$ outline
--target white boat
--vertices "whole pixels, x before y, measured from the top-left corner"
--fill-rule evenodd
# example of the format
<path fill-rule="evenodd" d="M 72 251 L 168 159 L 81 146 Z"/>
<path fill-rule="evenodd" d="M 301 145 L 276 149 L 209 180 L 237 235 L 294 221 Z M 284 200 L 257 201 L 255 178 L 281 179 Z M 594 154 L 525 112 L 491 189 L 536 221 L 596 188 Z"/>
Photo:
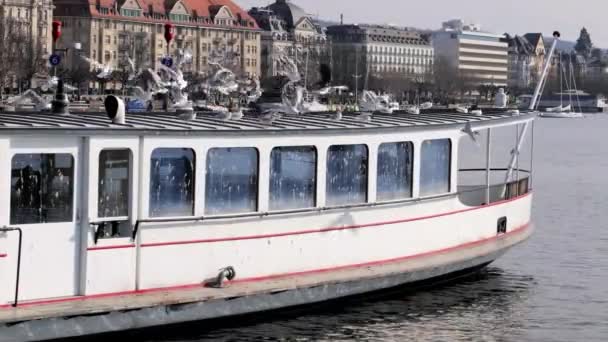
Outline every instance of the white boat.
<path fill-rule="evenodd" d="M 369 113 L 274 115 L 245 115 L 237 120 L 201 113 L 184 120 L 174 113 L 124 113 L 124 103 L 111 95 L 104 100 L 107 113 L 65 114 L 0 114 L 0 180 L 2 212 L 0 218 L 0 342 L 41 340 L 98 334 L 233 316 L 315 303 L 418 283 L 453 278 L 480 270 L 533 234 L 531 170 L 518 169 L 520 152 L 535 118 L 535 113 L 489 113 L 479 117 L 441 113 L 420 115 Z M 490 155 L 480 151 L 486 169 L 463 169 L 458 147 L 471 139 L 476 142 L 480 132 L 509 127 L 519 131 L 506 169 L 491 169 Z M 476 173 L 484 175 L 474 183 L 462 183 L 460 176 Z M 54 101 L 52 112 L 63 112 L 62 101 Z M 488 138 L 486 151 L 492 151 Z"/>
<path fill-rule="evenodd" d="M 554 112 L 543 112 L 538 114 L 538 116 L 546 118 L 583 118 L 585 114 L 578 112 L 560 111 L 556 111 Z"/>
<path fill-rule="evenodd" d="M 49 339 L 229 316 L 316 302 L 479 270 L 525 239 L 533 232 L 530 214 L 532 199 L 527 176 L 511 177 L 499 184 L 478 184 L 473 188 L 458 183 L 459 170 L 458 145 L 473 132 L 507 126 L 528 127 L 535 114 L 473 116 L 468 120 L 446 114 L 428 114 L 422 119 L 406 114 L 373 114 L 365 121 L 357 120 L 359 113 L 344 113 L 339 121 L 322 115 L 281 116 L 269 121 L 246 115 L 239 120 L 218 120 L 215 114 L 199 114 L 185 121 L 173 113 L 133 113 L 117 119 L 100 114 L 59 115 L 40 114 L 0 115 L 0 177 L 4 177 L 0 241 L 0 302 L 0 341 Z M 19 242 L 19 230 L 23 235 L 23 246 Z M 486 170 L 493 174 L 505 171 Z"/>
<path fill-rule="evenodd" d="M 560 61 L 558 65 L 560 66 L 560 82 L 561 92 L 554 96 L 555 101 L 559 100 L 559 106 L 551 107 L 546 108 L 544 112 L 539 113 L 539 117 L 550 118 L 563 118 L 567 119 L 576 118 L 583 118 L 582 108 L 579 93 L 576 89 L 576 83 L 572 63 L 570 60 L 570 72 L 568 73 L 561 61 L 561 52 L 560 54 Z M 566 97 L 568 101 L 568 105 L 564 105 L 564 100 Z M 569 89 L 564 92 L 564 86 Z M 574 108 L 574 107 L 578 108 L 577 112 Z"/>

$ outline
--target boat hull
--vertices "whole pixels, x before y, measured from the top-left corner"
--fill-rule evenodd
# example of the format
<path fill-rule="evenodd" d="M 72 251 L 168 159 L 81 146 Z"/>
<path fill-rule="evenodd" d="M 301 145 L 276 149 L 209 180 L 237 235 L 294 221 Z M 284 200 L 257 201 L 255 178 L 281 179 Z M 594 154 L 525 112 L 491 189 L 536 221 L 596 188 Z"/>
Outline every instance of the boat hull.
<path fill-rule="evenodd" d="M 581 118 L 585 116 L 581 113 L 575 112 L 547 112 L 539 114 L 540 117 L 549 118 Z"/>
<path fill-rule="evenodd" d="M 398 287 L 417 284 L 421 282 L 455 277 L 483 267 L 494 261 L 512 247 L 526 240 L 533 232 L 531 223 L 504 234 L 447 250 L 416 257 L 384 262 L 376 265 L 357 266 L 344 269 L 240 283 L 236 282 L 223 289 L 211 289 L 203 287 L 143 293 L 136 295 L 119 295 L 75 302 L 34 303 L 25 311 L 30 311 L 31 319 L 21 320 L 16 316 L 9 322 L 0 323 L 0 341 L 30 341 L 91 335 L 213 319 L 306 305 Z M 54 317 L 48 317 L 48 312 L 63 307 L 64 312 Z M 146 299 L 155 300 L 157 305 L 141 305 Z M 87 302 L 96 302 L 96 307 L 87 308 Z M 41 316 L 47 314 L 46 318 L 36 317 L 36 313 Z"/>

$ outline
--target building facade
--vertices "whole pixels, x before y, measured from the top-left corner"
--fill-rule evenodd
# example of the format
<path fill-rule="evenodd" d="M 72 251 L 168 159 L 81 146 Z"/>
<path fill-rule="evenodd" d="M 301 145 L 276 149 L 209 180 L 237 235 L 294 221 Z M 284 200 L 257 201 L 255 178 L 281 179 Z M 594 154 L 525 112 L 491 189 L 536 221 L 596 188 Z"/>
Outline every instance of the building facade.
<path fill-rule="evenodd" d="M 309 15 L 301 8 L 287 0 L 278 0 L 274 3 L 264 8 L 253 7 L 248 13 L 257 21 L 258 26 L 263 30 L 261 40 L 261 57 L 262 78 L 267 79 L 277 75 L 279 71 L 277 56 L 286 55 L 297 63 L 301 74 L 307 84 L 318 83 L 320 76 L 319 72 L 320 64 L 329 64 L 331 51 L 326 35 L 322 27 Z"/>
<path fill-rule="evenodd" d="M 540 33 L 528 33 L 523 36 L 531 45 L 533 50 L 532 54 L 531 69 L 531 78 L 532 86 L 535 86 L 537 82 L 539 82 L 542 75 L 543 70 L 545 62 L 545 58 L 547 53 L 546 44 L 542 34 Z"/>
<path fill-rule="evenodd" d="M 192 54 L 192 63 L 186 67 L 185 72 L 204 72 L 208 67 L 209 56 L 218 51 L 230 53 L 237 56 L 235 71 L 250 76 L 260 76 L 259 52 L 261 33 L 255 21 L 247 13 L 230 0 L 172 0 L 161 2 L 150 0 L 55 0 L 55 18 L 63 22 L 63 34 L 58 44 L 61 48 L 67 48 L 68 67 L 75 68 L 78 60 L 76 54 L 81 53 L 102 64 L 110 66 L 117 71 L 126 65 L 126 55 L 133 59 L 137 66 L 156 68 L 160 60 L 168 54 L 174 54 L 177 49 L 189 50 Z M 168 47 L 164 37 L 164 27 L 166 23 L 173 23 L 175 36 Z"/>
<path fill-rule="evenodd" d="M 3 21 L 7 18 L 12 18 L 27 23 L 32 42 L 39 42 L 44 53 L 46 54 L 50 53 L 52 45 L 52 34 L 53 2 L 50 0 L 0 0 L 0 17 Z"/>
<path fill-rule="evenodd" d="M 327 27 L 327 34 L 332 43 L 334 82 L 347 85 L 352 89 L 363 89 L 380 87 L 369 84 L 374 79 L 384 79 L 386 84 L 390 78 L 400 82 L 428 76 L 433 72 L 434 50 L 428 38 L 423 36 L 419 31 L 389 26 L 361 25 L 337 25 Z"/>
<path fill-rule="evenodd" d="M 446 61 L 456 70 L 460 78 L 466 83 L 476 85 L 507 86 L 509 76 L 508 43 L 503 40 L 504 36 L 486 32 L 482 32 L 478 25 L 466 24 L 461 20 L 453 20 L 443 23 L 442 29 L 433 33 L 433 44 L 436 58 L 440 58 Z"/>
<path fill-rule="evenodd" d="M 20 80 L 28 82 L 32 81 L 34 77 L 46 72 L 45 61 L 51 52 L 52 48 L 52 34 L 53 4 L 51 0 L 0 0 L 0 40 L 1 50 L 0 55 L 3 61 L 3 65 L 0 69 L 1 87 L 15 87 L 16 82 Z M 17 49 L 11 46 L 10 38 L 19 39 Z M 18 53 L 13 64 L 11 52 Z M 37 86 L 32 84 L 26 86 Z"/>
<path fill-rule="evenodd" d="M 521 36 L 513 36 L 506 35 L 502 40 L 508 44 L 508 57 L 509 61 L 508 66 L 509 73 L 508 82 L 508 86 L 513 88 L 526 89 L 533 87 L 537 84 L 541 77 L 545 59 L 545 46 L 542 34 L 538 33 L 531 33 Z"/>

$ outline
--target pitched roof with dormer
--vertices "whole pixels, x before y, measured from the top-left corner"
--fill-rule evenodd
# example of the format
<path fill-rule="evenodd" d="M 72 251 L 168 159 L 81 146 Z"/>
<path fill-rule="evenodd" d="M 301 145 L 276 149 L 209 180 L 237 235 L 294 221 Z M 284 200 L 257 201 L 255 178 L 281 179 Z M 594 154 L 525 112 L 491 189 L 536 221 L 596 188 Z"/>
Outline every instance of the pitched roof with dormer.
<path fill-rule="evenodd" d="M 304 10 L 300 7 L 288 0 L 277 0 L 276 2 L 268 6 L 267 9 L 271 10 L 278 16 L 285 20 L 289 28 L 293 28 L 301 19 L 308 16 Z"/>
<path fill-rule="evenodd" d="M 502 40 L 508 42 L 509 52 L 510 54 L 521 55 L 533 55 L 535 52 L 535 46 L 524 36 L 519 36 L 517 35 L 513 37 L 507 34 Z"/>
<path fill-rule="evenodd" d="M 543 37 L 541 33 L 528 33 L 524 35 L 524 39 L 525 37 L 527 41 L 535 47 L 539 45 L 539 44 L 543 39 Z"/>
<path fill-rule="evenodd" d="M 214 21 L 215 16 L 223 9 L 229 14 L 223 25 L 255 30 L 259 29 L 257 23 L 250 15 L 231 0 L 54 0 L 55 9 L 54 15 L 58 17 L 66 16 L 105 17 L 112 18 L 121 17 L 121 9 L 127 2 L 131 5 L 128 9 L 133 9 L 132 3 L 135 2 L 140 12 L 138 16 L 131 15 L 126 18 L 133 21 L 162 22 L 172 21 L 170 15 L 179 2 L 187 14 L 187 18 L 180 20 L 184 25 L 201 26 L 218 26 Z M 181 24 L 177 20 L 175 24 Z"/>

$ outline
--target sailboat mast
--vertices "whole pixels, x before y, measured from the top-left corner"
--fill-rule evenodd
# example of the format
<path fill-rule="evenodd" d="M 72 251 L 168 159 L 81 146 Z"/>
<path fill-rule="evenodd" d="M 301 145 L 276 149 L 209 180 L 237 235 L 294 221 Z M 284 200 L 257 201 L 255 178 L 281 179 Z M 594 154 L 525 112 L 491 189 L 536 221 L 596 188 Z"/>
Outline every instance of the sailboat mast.
<path fill-rule="evenodd" d="M 565 72 L 562 61 L 562 53 L 560 50 L 559 59 L 560 79 L 560 111 L 562 107 L 563 109 L 563 79 Z"/>
<path fill-rule="evenodd" d="M 555 51 L 557 43 L 560 37 L 560 33 L 556 30 L 553 34 L 554 39 L 551 48 L 547 57 L 541 78 L 537 85 L 531 102 L 530 103 L 529 110 L 534 110 L 538 101 L 539 96 L 549 70 L 549 66 L 551 65 L 551 60 Z"/>

